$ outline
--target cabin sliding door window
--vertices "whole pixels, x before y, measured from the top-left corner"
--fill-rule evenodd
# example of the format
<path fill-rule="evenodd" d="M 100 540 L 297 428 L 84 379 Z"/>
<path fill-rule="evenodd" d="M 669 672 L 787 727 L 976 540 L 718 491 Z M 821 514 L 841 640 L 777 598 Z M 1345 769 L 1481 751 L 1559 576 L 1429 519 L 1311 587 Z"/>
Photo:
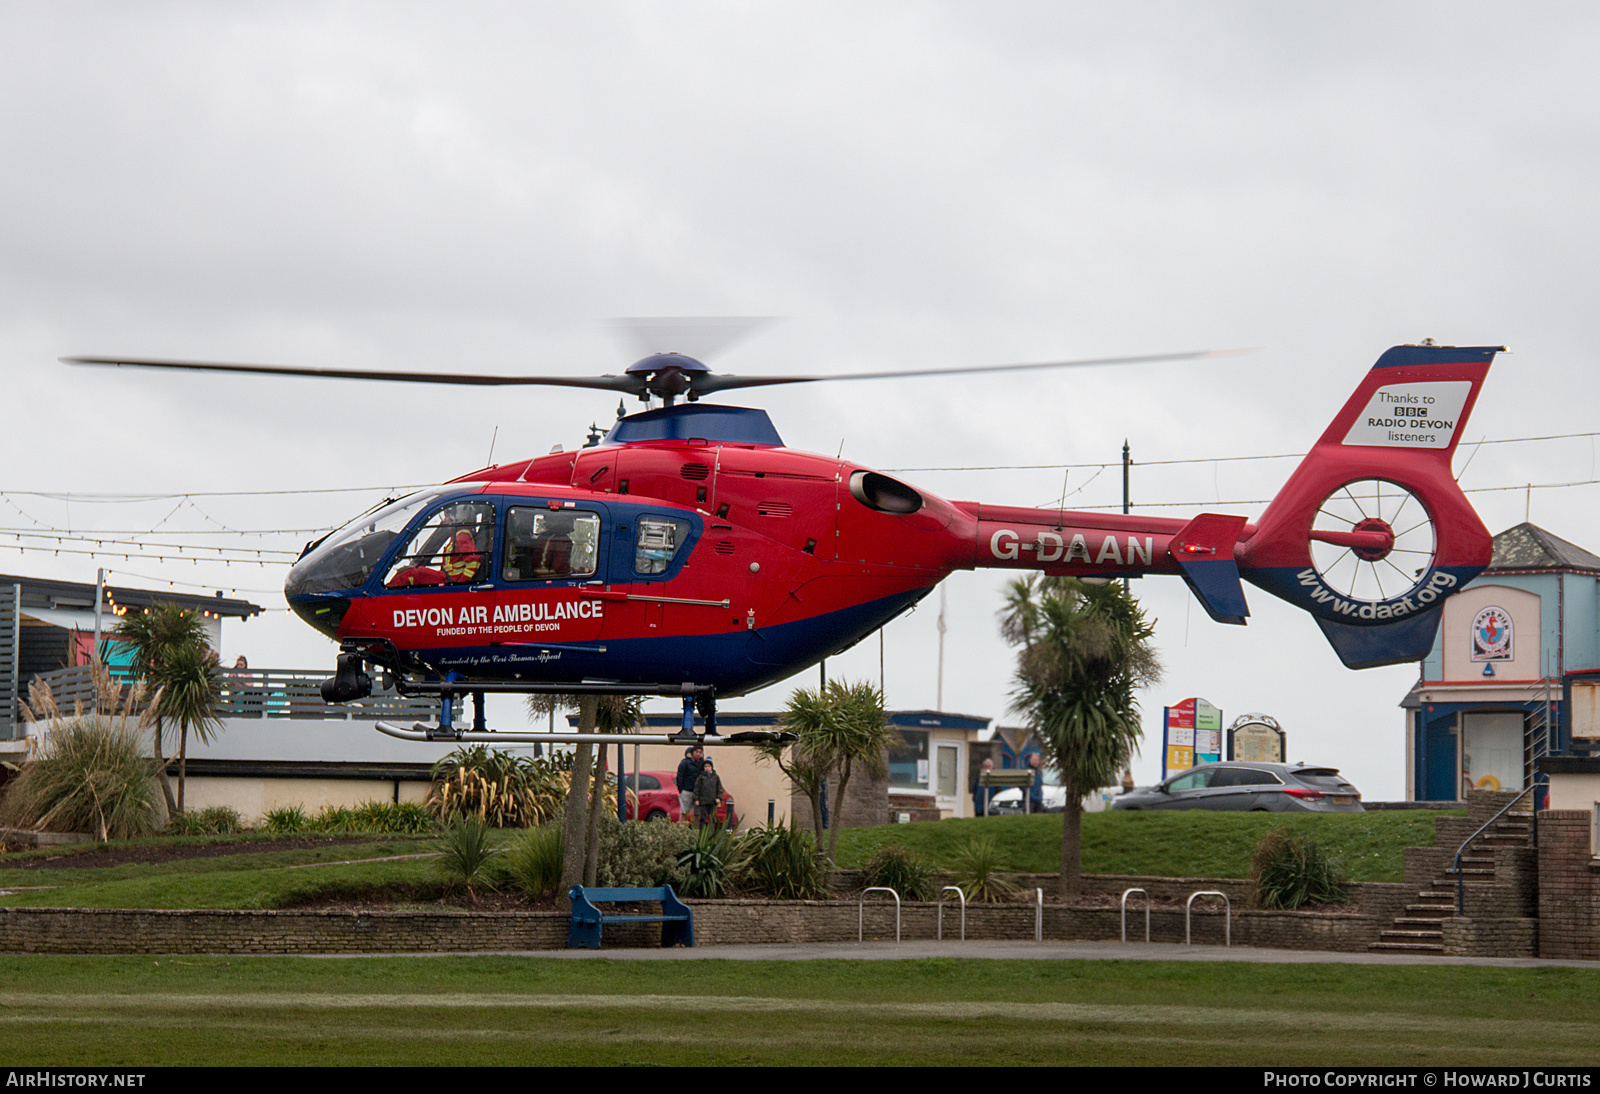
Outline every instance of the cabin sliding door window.
<path fill-rule="evenodd" d="M 506 529 L 506 547 L 502 576 L 505 581 L 551 580 L 592 576 L 596 573 L 601 527 L 600 516 L 590 512 L 513 507 L 508 510 Z"/>

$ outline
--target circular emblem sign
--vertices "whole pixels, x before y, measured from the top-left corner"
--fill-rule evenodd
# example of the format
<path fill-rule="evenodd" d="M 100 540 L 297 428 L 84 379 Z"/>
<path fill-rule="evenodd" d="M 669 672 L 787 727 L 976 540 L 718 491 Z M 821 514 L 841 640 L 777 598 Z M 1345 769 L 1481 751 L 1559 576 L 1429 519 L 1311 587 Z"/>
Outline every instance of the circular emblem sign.
<path fill-rule="evenodd" d="M 1513 656 L 1513 622 L 1508 613 L 1498 606 L 1487 606 L 1477 613 L 1471 625 L 1472 661 L 1510 661 Z"/>

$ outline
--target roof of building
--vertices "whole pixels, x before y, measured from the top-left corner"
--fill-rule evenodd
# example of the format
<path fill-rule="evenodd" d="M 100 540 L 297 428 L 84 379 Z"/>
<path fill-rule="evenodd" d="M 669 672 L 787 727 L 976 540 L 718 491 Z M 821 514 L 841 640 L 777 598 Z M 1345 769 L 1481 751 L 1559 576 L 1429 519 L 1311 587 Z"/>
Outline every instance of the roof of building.
<path fill-rule="evenodd" d="M 108 600 L 105 605 L 109 613 L 113 606 L 144 609 L 161 602 L 175 603 L 187 610 L 203 610 L 219 616 L 245 619 L 262 613 L 262 607 L 246 600 L 215 596 L 107 585 Z M 21 585 L 22 608 L 54 609 L 59 608 L 93 609 L 96 584 L 0 574 L 0 587 Z"/>
<path fill-rule="evenodd" d="M 1494 549 L 1489 571 L 1506 570 L 1575 570 L 1600 572 L 1600 557 L 1525 521 L 1494 536 Z"/>

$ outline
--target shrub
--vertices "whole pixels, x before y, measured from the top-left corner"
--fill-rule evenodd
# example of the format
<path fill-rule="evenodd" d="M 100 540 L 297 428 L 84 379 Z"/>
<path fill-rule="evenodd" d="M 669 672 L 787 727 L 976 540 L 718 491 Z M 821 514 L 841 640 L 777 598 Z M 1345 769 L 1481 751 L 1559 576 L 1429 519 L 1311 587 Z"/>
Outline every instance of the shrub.
<path fill-rule="evenodd" d="M 345 806 L 325 806 L 321 808 L 316 816 L 311 819 L 310 829 L 315 832 L 338 834 L 359 831 L 359 819 L 354 810 Z"/>
<path fill-rule="evenodd" d="M 826 881 L 819 859 L 819 848 L 811 831 L 797 827 L 792 816 L 789 823 L 751 829 L 739 838 L 736 859 L 738 881 L 765 895 L 782 899 L 817 899 L 826 895 Z"/>
<path fill-rule="evenodd" d="M 880 848 L 869 861 L 863 871 L 863 882 L 866 887 L 876 886 L 892 888 L 904 900 L 926 901 L 933 898 L 932 869 L 922 857 L 898 844 L 891 843 Z"/>
<path fill-rule="evenodd" d="M 499 864 L 512 886 L 535 901 L 559 889 L 563 859 L 563 830 L 559 823 L 526 830 L 517 837 L 499 859 Z"/>
<path fill-rule="evenodd" d="M 677 862 L 686 874 L 681 892 L 685 895 L 704 897 L 719 897 L 725 891 L 727 876 L 727 865 L 733 850 L 734 840 L 726 829 L 718 825 L 709 824 L 696 827 L 691 845 L 677 854 Z"/>
<path fill-rule="evenodd" d="M 459 748 L 435 764 L 432 773 L 434 784 L 426 803 L 431 813 L 443 822 L 464 814 L 475 814 L 492 827 L 530 827 L 558 817 L 562 811 L 571 775 L 558 760 L 518 756 L 480 744 Z"/>
<path fill-rule="evenodd" d="M 1256 847 L 1251 860 L 1251 879 L 1254 884 L 1257 904 L 1264 909 L 1290 910 L 1310 904 L 1336 904 L 1345 901 L 1348 880 L 1343 861 L 1316 841 L 1302 836 L 1290 828 L 1284 827 L 1268 832 Z"/>
<path fill-rule="evenodd" d="M 1015 884 L 1001 875 L 998 869 L 998 850 L 993 837 L 971 839 L 952 856 L 959 886 L 969 902 L 998 902 L 1014 898 L 1019 890 Z"/>
<path fill-rule="evenodd" d="M 245 831 L 246 827 L 237 811 L 225 805 L 217 805 L 196 811 L 183 813 L 171 818 L 168 830 L 177 835 L 231 834 Z"/>
<path fill-rule="evenodd" d="M 464 884 L 470 895 L 475 884 L 482 883 L 491 886 L 487 873 L 488 866 L 498 852 L 491 844 L 491 828 L 480 818 L 471 813 L 458 818 L 445 829 L 439 867 L 450 881 Z"/>
<path fill-rule="evenodd" d="M 308 831 L 313 823 L 301 805 L 279 807 L 266 813 L 260 825 L 260 830 L 271 833 L 296 833 Z"/>
<path fill-rule="evenodd" d="M 687 826 L 661 823 L 619 822 L 609 813 L 602 821 L 600 850 L 597 862 L 597 881 L 599 885 L 611 887 L 648 887 L 669 885 L 680 891 L 687 880 L 687 873 L 679 863 L 679 855 L 693 845 L 694 837 Z"/>
<path fill-rule="evenodd" d="M 124 698 L 102 667 L 95 676 L 97 699 L 94 711 L 64 716 L 44 683 L 37 681 L 22 709 L 27 720 L 44 722 L 43 743 L 36 758 L 25 763 L 9 785 L 0 814 L 0 823 L 46 831 L 91 833 L 101 840 L 149 835 L 159 827 L 161 810 L 153 760 L 142 755 L 139 731 L 146 724 L 141 720 L 129 726 L 130 709 L 139 701 L 138 692 Z"/>
<path fill-rule="evenodd" d="M 375 833 L 421 835 L 432 833 L 435 826 L 432 816 L 424 805 L 413 802 L 388 802 L 369 801 L 358 804 L 353 811 L 353 822 L 361 831 Z"/>

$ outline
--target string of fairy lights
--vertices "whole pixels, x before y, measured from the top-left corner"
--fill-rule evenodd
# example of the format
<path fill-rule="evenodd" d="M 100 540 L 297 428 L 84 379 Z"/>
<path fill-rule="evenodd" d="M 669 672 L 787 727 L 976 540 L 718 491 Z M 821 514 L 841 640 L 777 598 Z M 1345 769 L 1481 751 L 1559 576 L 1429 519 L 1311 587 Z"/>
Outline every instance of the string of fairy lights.
<path fill-rule="evenodd" d="M 402 496 L 427 484 L 398 484 L 289 489 L 119 493 L 0 489 L 0 549 L 26 557 L 79 557 L 99 563 L 147 563 L 266 570 L 288 566 L 302 553 L 304 542 L 334 530 L 338 525 L 268 528 L 234 527 L 205 510 L 196 500 L 356 494 L 387 498 Z M 75 528 L 40 519 L 21 503 L 31 500 L 61 503 L 69 507 L 145 504 L 172 501 L 171 509 L 147 527 Z M 1121 460 L 1090 463 L 959 465 L 883 468 L 890 473 L 1027 471 L 1092 472 L 1082 483 L 1043 504 L 1051 508 L 1086 490 L 1107 470 L 1121 467 Z M 1299 459 L 1304 452 L 1191 457 L 1133 461 L 1132 466 L 1143 468 Z M 1600 477 L 1463 488 L 1469 494 L 1560 489 L 1600 485 Z M 1271 498 L 1139 500 L 1139 509 L 1265 505 Z M 1474 455 L 1482 446 L 1584 439 L 1600 438 L 1600 431 L 1486 439 L 1462 445 Z M 138 574 L 117 567 L 122 576 L 199 589 L 218 589 L 217 582 Z M 234 586 L 230 592 L 278 596 L 282 588 Z M 1120 503 L 1076 506 L 1079 511 L 1108 511 L 1122 508 Z M 180 529 L 172 523 L 183 516 L 202 522 L 206 527 Z M 302 537 L 300 545 L 282 546 L 287 536 Z"/>

